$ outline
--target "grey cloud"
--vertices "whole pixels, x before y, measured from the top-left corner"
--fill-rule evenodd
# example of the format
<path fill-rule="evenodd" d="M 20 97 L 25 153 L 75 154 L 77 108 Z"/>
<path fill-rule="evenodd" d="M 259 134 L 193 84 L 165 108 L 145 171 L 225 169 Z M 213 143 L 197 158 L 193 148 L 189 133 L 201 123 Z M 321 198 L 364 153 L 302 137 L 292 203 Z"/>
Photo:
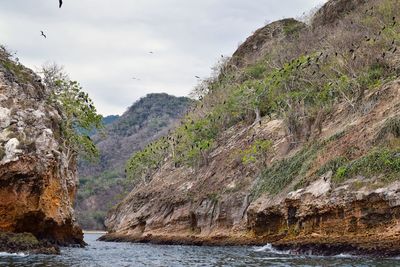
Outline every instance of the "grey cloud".
<path fill-rule="evenodd" d="M 72 78 L 78 80 L 94 100 L 99 111 L 103 114 L 112 114 L 121 113 L 138 98 L 152 92 L 165 92 L 177 95 L 187 95 L 197 82 L 195 75 L 205 77 L 209 75 L 212 67 L 221 54 L 230 55 L 244 39 L 267 21 L 272 21 L 286 17 L 295 17 L 326 1 L 322 0 L 204 0 L 200 1 L 186 0 L 90 0 L 81 1 L 65 0 L 63 9 L 58 9 L 56 0 L 5 0 L 0 2 L 0 21 L 1 43 L 16 51 L 22 62 L 32 68 L 37 67 L 48 61 L 63 65 Z M 44 30 L 49 37 L 45 40 L 40 36 L 40 30 Z M 140 82 L 131 78 L 138 77 Z M 155 51 L 152 56 L 148 51 Z"/>

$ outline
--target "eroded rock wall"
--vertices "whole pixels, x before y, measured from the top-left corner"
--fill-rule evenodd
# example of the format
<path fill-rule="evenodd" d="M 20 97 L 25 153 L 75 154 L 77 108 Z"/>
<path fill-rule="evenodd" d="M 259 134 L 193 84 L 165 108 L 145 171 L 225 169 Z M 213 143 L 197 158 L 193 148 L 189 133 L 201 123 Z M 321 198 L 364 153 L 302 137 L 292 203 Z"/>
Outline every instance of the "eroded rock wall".
<path fill-rule="evenodd" d="M 292 189 L 301 181 L 296 178 L 286 188 L 276 195 L 264 194 L 256 198 L 254 194 L 254 184 L 257 183 L 258 171 L 256 166 L 244 165 L 237 153 L 244 150 L 255 140 L 271 140 L 274 145 L 268 161 L 278 161 L 295 155 L 302 147 L 290 151 L 290 139 L 286 134 L 283 121 L 264 119 L 261 124 L 244 127 L 238 125 L 225 132 L 218 141 L 218 145 L 210 156 L 209 164 L 196 169 L 185 167 L 175 168 L 172 163 L 168 162 L 156 173 L 149 184 L 137 187 L 109 214 L 107 225 L 110 232 L 103 240 L 115 240 L 172 243 L 201 244 L 259 244 L 272 243 L 278 247 L 295 249 L 300 252 L 310 251 L 340 253 L 346 251 L 371 254 L 394 255 L 399 253 L 400 219 L 400 188 L 398 182 L 382 183 L 378 177 L 370 179 L 358 177 L 339 185 L 332 182 L 332 172 L 328 172 L 315 179 L 305 183 L 302 189 L 296 191 Z M 367 154 L 377 134 L 386 120 L 400 115 L 399 105 L 400 97 L 400 81 L 396 80 L 365 96 L 364 103 L 369 107 L 367 112 L 362 106 L 358 112 L 340 102 L 334 108 L 335 112 L 324 120 L 320 140 L 328 140 L 314 158 L 310 172 L 314 172 L 329 161 L 355 147 L 360 155 Z"/>
<path fill-rule="evenodd" d="M 0 57 L 0 231 L 9 232 L 30 232 L 40 239 L 47 239 L 59 244 L 83 244 L 83 235 L 81 230 L 75 223 L 72 203 L 75 196 L 77 181 L 74 159 L 67 159 L 66 155 L 61 147 L 60 130 L 61 115 L 48 101 L 49 93 L 41 83 L 38 76 L 18 63 L 13 62 L 5 57 Z"/>

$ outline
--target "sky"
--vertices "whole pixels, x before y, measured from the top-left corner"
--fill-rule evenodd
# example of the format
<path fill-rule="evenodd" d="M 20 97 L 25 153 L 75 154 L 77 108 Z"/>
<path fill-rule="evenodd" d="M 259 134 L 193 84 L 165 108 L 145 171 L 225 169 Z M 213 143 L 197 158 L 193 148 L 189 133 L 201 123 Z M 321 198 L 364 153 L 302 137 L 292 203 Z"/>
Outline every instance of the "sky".
<path fill-rule="evenodd" d="M 0 0 L 0 43 L 15 53 L 22 63 L 36 71 L 44 64 L 54 62 L 64 67 L 70 78 L 79 82 L 94 101 L 99 113 L 104 115 L 121 114 L 136 101 L 147 94 L 163 92 L 178 96 L 187 96 L 198 82 L 196 75 L 206 79 L 211 73 L 211 69 L 222 55 L 231 56 L 240 44 L 257 29 L 269 22 L 288 17 L 298 18 L 314 8 L 323 4 L 326 0 L 140 0 L 65 0 L 62 8 L 58 9 L 58 0 Z M 41 29 L 47 35 L 46 39 L 40 35 Z"/>

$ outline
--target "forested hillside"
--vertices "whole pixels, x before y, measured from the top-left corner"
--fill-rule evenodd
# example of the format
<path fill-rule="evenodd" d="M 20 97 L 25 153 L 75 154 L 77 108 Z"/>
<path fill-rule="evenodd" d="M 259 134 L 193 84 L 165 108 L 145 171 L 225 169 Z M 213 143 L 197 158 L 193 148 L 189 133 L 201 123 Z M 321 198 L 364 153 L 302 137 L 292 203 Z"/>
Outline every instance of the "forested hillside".
<path fill-rule="evenodd" d="M 109 116 L 102 119 L 106 129 L 98 133 L 91 137 L 94 141 L 100 152 L 100 157 L 98 161 L 93 163 L 84 161 L 79 162 L 80 186 L 78 192 L 76 207 L 77 215 L 79 221 L 84 229 L 103 229 L 103 222 L 106 211 L 114 205 L 122 196 L 132 189 L 132 181 L 125 179 L 125 174 L 124 170 L 126 161 L 134 151 L 140 150 L 150 142 L 158 138 L 167 134 L 168 130 L 176 124 L 178 119 L 185 113 L 192 101 L 184 97 L 176 97 L 165 94 L 150 94 L 135 103 L 121 116 Z"/>

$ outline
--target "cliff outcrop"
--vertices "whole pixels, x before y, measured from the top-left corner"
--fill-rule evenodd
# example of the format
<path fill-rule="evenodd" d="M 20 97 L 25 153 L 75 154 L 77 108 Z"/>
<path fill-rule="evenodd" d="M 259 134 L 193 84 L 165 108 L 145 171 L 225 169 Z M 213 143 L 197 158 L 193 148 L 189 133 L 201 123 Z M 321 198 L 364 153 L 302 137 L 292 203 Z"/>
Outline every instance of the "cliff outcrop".
<path fill-rule="evenodd" d="M 168 139 L 148 148 L 143 157 L 150 153 L 165 155 L 150 177 L 135 187 L 129 195 L 109 213 L 106 224 L 110 232 L 102 240 L 189 244 L 234 245 L 271 243 L 278 248 L 290 249 L 294 252 L 313 252 L 330 255 L 348 252 L 359 254 L 396 255 L 400 253 L 399 203 L 400 151 L 400 107 L 399 52 L 400 32 L 394 15 L 400 8 L 397 1 L 386 0 L 365 2 L 331 0 L 315 16 L 313 25 L 308 26 L 288 20 L 281 22 L 290 38 L 278 34 L 275 39 L 263 35 L 268 26 L 258 31 L 240 47 L 229 64 L 234 65 L 231 71 L 220 75 L 215 83 L 210 83 L 210 91 L 202 99 L 197 108 Z M 331 25 L 331 20 L 317 22 L 325 11 L 341 23 Z M 138 165 L 143 163 L 139 155 L 130 166 L 138 173 Z M 266 46 L 257 52 L 257 47 L 264 37 Z M 235 57 L 247 58 L 239 64 Z M 287 28 L 288 21 L 294 27 Z"/>
<path fill-rule="evenodd" d="M 61 116 L 58 110 L 49 103 L 48 98 L 50 93 L 42 84 L 39 76 L 17 62 L 12 61 L 6 51 L 2 50 L 0 54 L 0 232 L 30 233 L 40 240 L 47 240 L 58 245 L 84 244 L 82 230 L 75 224 L 74 213 L 72 208 L 76 190 L 77 182 L 75 163 L 67 159 L 61 144 L 60 134 Z"/>

